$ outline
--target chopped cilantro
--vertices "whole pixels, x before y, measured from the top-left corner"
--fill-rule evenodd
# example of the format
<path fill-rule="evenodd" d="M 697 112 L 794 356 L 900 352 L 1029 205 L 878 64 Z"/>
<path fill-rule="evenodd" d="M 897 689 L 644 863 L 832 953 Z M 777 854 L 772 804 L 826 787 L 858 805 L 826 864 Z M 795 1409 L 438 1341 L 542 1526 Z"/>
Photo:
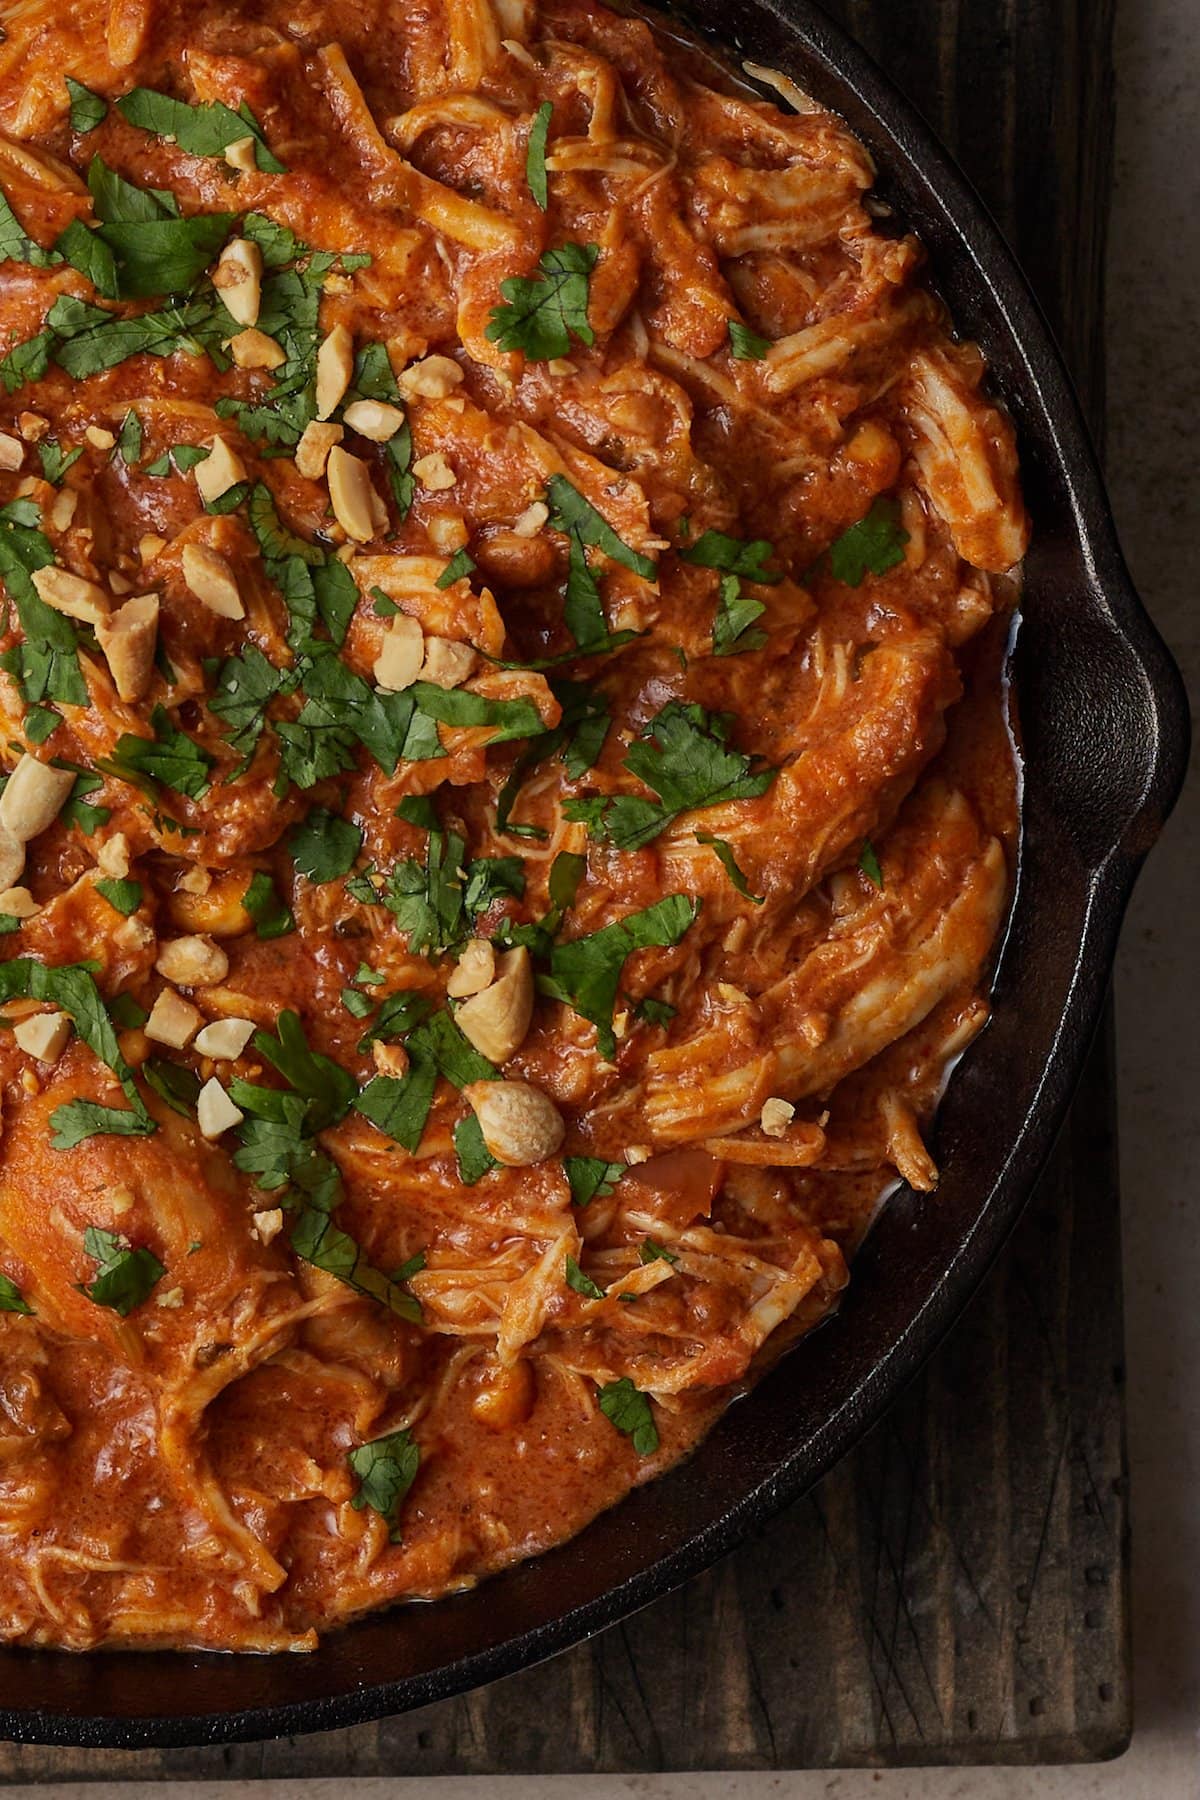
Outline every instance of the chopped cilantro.
<path fill-rule="evenodd" d="M 609 1162 L 602 1158 L 575 1156 L 566 1156 L 564 1160 L 564 1168 L 570 1188 L 571 1204 L 581 1208 L 586 1207 L 593 1198 L 611 1196 L 617 1181 L 626 1173 L 626 1164 L 619 1162 Z"/>
<path fill-rule="evenodd" d="M 97 767 L 107 773 L 141 786 L 148 782 L 159 782 L 173 791 L 192 799 L 200 799 L 208 790 L 213 757 L 172 722 L 164 707 L 156 705 L 149 720 L 155 736 L 147 738 L 131 733 L 121 734 L 110 758 L 97 760 Z"/>
<path fill-rule="evenodd" d="M 587 317 L 589 278 L 599 256 L 599 246 L 567 243 L 543 253 L 533 278 L 511 277 L 500 283 L 502 302 L 493 309 L 485 335 L 503 351 L 522 351 L 529 360 L 551 360 L 568 356 L 573 336 L 586 345 L 594 344 L 594 334 Z"/>
<path fill-rule="evenodd" d="M 139 1072 L 146 1083 L 172 1110 L 186 1117 L 193 1117 L 202 1083 L 190 1068 L 163 1058 L 151 1058 L 141 1065 Z"/>
<path fill-rule="evenodd" d="M 549 975 L 538 978 L 542 991 L 567 1004 L 596 1026 L 599 1053 L 610 1061 L 616 1053 L 612 1024 L 613 1007 L 626 958 L 639 948 L 676 945 L 697 918 L 701 903 L 676 893 L 585 936 L 563 943 L 556 943 L 551 951 Z"/>
<path fill-rule="evenodd" d="M 882 891 L 884 886 L 884 878 L 877 854 L 870 839 L 864 839 L 858 859 L 858 866 L 876 888 Z"/>
<path fill-rule="evenodd" d="M 255 160 L 260 171 L 273 174 L 286 173 L 285 167 L 268 149 L 260 126 L 246 103 L 236 112 L 219 101 L 190 105 L 151 89 L 135 88 L 118 100 L 115 105 L 130 124 L 162 137 L 173 138 L 181 150 L 190 155 L 219 156 L 232 144 L 251 136 L 255 142 Z"/>
<path fill-rule="evenodd" d="M 373 1011 L 376 1003 L 371 997 L 352 987 L 346 987 L 341 990 L 340 997 L 343 1005 L 355 1018 L 362 1019 Z"/>
<path fill-rule="evenodd" d="M 0 578 L 15 602 L 24 641 L 3 654 L 0 663 L 17 681 L 26 702 L 33 705 L 46 701 L 83 707 L 89 699 L 77 656 L 78 634 L 70 619 L 43 603 L 33 584 L 32 572 L 52 565 L 55 557 L 50 542 L 40 530 L 41 514 L 34 502 L 23 498 L 0 507 Z"/>
<path fill-rule="evenodd" d="M 765 610 L 764 604 L 743 591 L 737 575 L 722 575 L 719 584 L 719 599 L 712 630 L 713 655 L 726 656 L 763 648 L 767 641 L 766 632 L 752 628 Z"/>
<path fill-rule="evenodd" d="M 142 901 L 142 886 L 138 881 L 127 879 L 102 879 L 95 882 L 96 891 L 102 895 L 116 911 L 125 916 L 129 916 L 136 912 Z"/>
<path fill-rule="evenodd" d="M 708 529 L 693 544 L 679 551 L 681 559 L 694 565 L 714 569 L 762 584 L 774 584 L 782 579 L 782 574 L 765 568 L 765 559 L 774 554 L 773 546 L 765 540 L 742 541 L 718 530 Z"/>
<path fill-rule="evenodd" d="M 298 870 L 312 883 L 324 883 L 343 877 L 349 873 L 362 847 L 363 831 L 350 820 L 340 817 L 323 808 L 313 808 L 287 835 L 287 847 Z"/>
<path fill-rule="evenodd" d="M 849 586 L 859 587 L 868 572 L 880 577 L 902 562 L 909 535 L 901 526 L 899 501 L 877 497 L 866 515 L 834 541 L 829 550 L 829 567 L 835 580 Z"/>
<path fill-rule="evenodd" d="M 464 547 L 460 548 L 450 560 L 436 582 L 437 588 L 445 590 L 470 574 L 477 566 Z"/>
<path fill-rule="evenodd" d="M 66 473 L 83 454 L 83 450 L 80 446 L 66 452 L 55 440 L 46 440 L 38 445 L 38 452 L 45 479 L 53 485 L 59 485 Z"/>
<path fill-rule="evenodd" d="M 585 821 L 593 833 L 627 851 L 645 847 L 682 813 L 762 795 L 774 780 L 775 769 L 754 771 L 750 757 L 729 749 L 724 740 L 728 725 L 722 716 L 709 714 L 697 705 L 672 700 L 656 716 L 627 752 L 623 766 L 657 794 L 654 802 L 631 794 L 604 799 L 567 800 L 563 808 L 566 818 Z"/>
<path fill-rule="evenodd" d="M 563 475 L 552 475 L 547 485 L 547 498 L 550 508 L 549 522 L 553 529 L 577 538 L 585 545 L 598 549 L 611 559 L 647 580 L 654 581 L 658 569 L 653 560 L 627 546 L 604 516 Z"/>
<path fill-rule="evenodd" d="M 108 104 L 100 95 L 68 75 L 65 79 L 70 102 L 69 113 L 71 127 L 74 132 L 83 135 L 96 128 L 107 116 Z"/>
<path fill-rule="evenodd" d="M 771 346 L 771 341 L 757 333 L 740 321 L 730 318 L 727 322 L 732 354 L 735 360 L 761 360 L 766 356 Z"/>
<path fill-rule="evenodd" d="M 30 958 L 14 958 L 0 964 L 0 1004 L 19 998 L 31 998 L 60 1008 L 72 1018 L 79 1037 L 117 1077 L 133 1110 L 113 1109 L 90 1101 L 76 1101 L 57 1107 L 50 1117 L 54 1148 L 67 1149 L 95 1133 L 122 1135 L 144 1134 L 155 1128 L 137 1091 L 131 1071 L 120 1050 L 113 1025 L 89 968 L 82 964 L 49 966 Z"/>
<path fill-rule="evenodd" d="M 141 421 L 137 413 L 131 408 L 126 414 L 117 437 L 117 449 L 124 463 L 129 466 L 137 462 L 142 454 L 143 430 Z"/>
<path fill-rule="evenodd" d="M 539 107 L 533 119 L 529 135 L 526 158 L 526 176 L 532 197 L 539 208 L 544 212 L 548 209 L 548 175 L 546 165 L 547 136 L 553 113 L 553 107 L 551 101 L 545 101 Z"/>
<path fill-rule="evenodd" d="M 358 1511 L 368 1506 L 387 1521 L 392 1542 L 400 1541 L 397 1511 L 413 1484 L 420 1464 L 420 1451 L 407 1427 L 362 1445 L 348 1453 L 347 1460 L 360 1486 L 350 1503 Z"/>
<path fill-rule="evenodd" d="M 98 1264 L 94 1280 L 80 1289 L 94 1304 L 113 1310 L 124 1318 L 144 1302 L 166 1270 L 149 1249 L 132 1249 L 117 1235 L 101 1227 L 88 1226 L 84 1234 L 84 1252 Z"/>
<path fill-rule="evenodd" d="M 750 889 L 746 876 L 736 861 L 732 847 L 726 840 L 698 830 L 695 835 L 698 842 L 709 846 L 713 849 L 737 891 L 756 905 L 764 904 L 765 896 L 756 895 Z"/>
<path fill-rule="evenodd" d="M 33 1309 L 24 1298 L 16 1284 L 6 1275 L 0 1274 L 0 1312 L 17 1313 L 27 1315 L 33 1315 Z"/>
<path fill-rule="evenodd" d="M 255 922 L 256 936 L 261 940 L 270 940 L 289 934 L 297 928 L 293 914 L 281 898 L 269 873 L 260 870 L 255 872 L 242 899 L 243 908 Z"/>
<path fill-rule="evenodd" d="M 568 1254 L 565 1258 L 565 1279 L 568 1286 L 583 1297 L 592 1300 L 602 1300 L 605 1296 L 605 1291 L 593 1279 L 583 1272 L 576 1260 Z"/>
<path fill-rule="evenodd" d="M 25 735 L 30 742 L 39 745 L 45 742 L 63 722 L 62 715 L 53 708 L 36 705 L 29 708 L 24 717 L 22 724 Z"/>
<path fill-rule="evenodd" d="M 619 1431 L 631 1438 L 635 1451 L 641 1456 L 653 1455 L 659 1447 L 659 1436 L 654 1420 L 649 1398 L 635 1387 L 631 1379 L 627 1376 L 607 1384 L 598 1391 L 600 1409 Z"/>
<path fill-rule="evenodd" d="M 660 1243 L 654 1238 L 647 1236 L 639 1247 L 639 1259 L 642 1264 L 648 1264 L 656 1260 L 664 1260 L 673 1265 L 678 1263 L 679 1258 L 678 1254 Z"/>
<path fill-rule="evenodd" d="M 635 1006 L 635 1015 L 652 1025 L 666 1028 L 677 1015 L 677 1009 L 668 1003 L 646 995 Z"/>
<path fill-rule="evenodd" d="M 479 1122 L 474 1113 L 470 1113 L 456 1123 L 453 1133 L 459 1179 L 465 1186 L 473 1186 L 487 1173 L 500 1165 L 487 1149 Z"/>
<path fill-rule="evenodd" d="M 101 288 L 109 297 L 138 298 L 186 292 L 213 261 L 235 222 L 233 213 L 203 213 L 181 218 L 175 198 L 155 189 L 136 188 L 95 155 L 89 165 L 88 182 L 96 217 L 101 221 L 94 233 L 112 254 L 115 279 L 112 290 Z"/>

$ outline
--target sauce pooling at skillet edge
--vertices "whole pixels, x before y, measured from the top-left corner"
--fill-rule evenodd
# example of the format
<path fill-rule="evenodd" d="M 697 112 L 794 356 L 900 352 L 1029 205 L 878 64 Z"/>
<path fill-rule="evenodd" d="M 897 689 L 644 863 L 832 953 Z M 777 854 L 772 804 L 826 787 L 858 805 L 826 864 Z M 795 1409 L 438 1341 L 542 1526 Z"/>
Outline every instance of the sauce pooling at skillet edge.
<path fill-rule="evenodd" d="M 0 47 L 0 689 L 6 781 L 0 811 L 0 1619 L 24 1643 L 304 1650 L 329 1626 L 401 1598 L 438 1596 L 549 1546 L 683 1455 L 769 1356 L 829 1312 L 878 1196 L 899 1176 L 924 1191 L 937 1183 L 925 1138 L 945 1068 L 985 1023 L 987 963 L 1008 897 L 1018 816 L 1001 669 L 1025 530 L 1011 429 L 922 277 L 920 245 L 870 211 L 871 162 L 836 117 L 752 99 L 677 44 L 588 0 L 315 0 L 308 5 L 23 0 Z"/>

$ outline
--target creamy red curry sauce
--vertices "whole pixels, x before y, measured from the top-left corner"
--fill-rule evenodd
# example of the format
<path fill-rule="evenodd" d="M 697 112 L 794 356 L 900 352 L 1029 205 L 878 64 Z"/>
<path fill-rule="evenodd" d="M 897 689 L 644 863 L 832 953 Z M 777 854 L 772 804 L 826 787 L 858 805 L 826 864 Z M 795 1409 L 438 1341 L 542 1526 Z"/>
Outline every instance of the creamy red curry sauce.
<path fill-rule="evenodd" d="M 1009 891 L 1016 804 L 1001 677 L 1013 582 L 1027 536 L 1008 421 L 981 393 L 982 363 L 922 283 L 920 246 L 870 202 L 871 161 L 838 120 L 797 96 L 756 98 L 684 46 L 587 0 L 262 0 L 17 1 L 0 45 L 0 686 L 5 784 L 0 803 L 0 1630 L 20 1642 L 298 1649 L 365 1608 L 450 1591 L 558 1541 L 685 1452 L 763 1359 L 833 1305 L 852 1249 L 888 1184 L 936 1185 L 924 1136 L 946 1068 L 984 1023 L 983 979 Z"/>

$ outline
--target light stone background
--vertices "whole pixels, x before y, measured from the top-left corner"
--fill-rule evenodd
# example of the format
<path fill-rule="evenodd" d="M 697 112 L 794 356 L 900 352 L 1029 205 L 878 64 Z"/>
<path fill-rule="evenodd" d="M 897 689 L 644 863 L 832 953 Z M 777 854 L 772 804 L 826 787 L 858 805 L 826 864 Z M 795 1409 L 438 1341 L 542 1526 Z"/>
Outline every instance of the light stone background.
<path fill-rule="evenodd" d="M 336 1781 L 69 1785 L 9 1789 L 15 1800 L 386 1800 L 696 1800 L 1016 1800 L 1200 1800 L 1200 1101 L 1200 944 L 1195 929 L 1200 838 L 1200 783 L 1192 782 L 1144 876 L 1125 929 L 1117 982 L 1134 1545 L 1135 1733 L 1131 1752 L 1111 1764 L 1064 1769 L 708 1775 L 358 1781 L 349 1797 Z M 1118 28 L 1117 180 L 1109 262 L 1109 461 L 1111 491 L 1132 571 L 1196 694 L 1200 695 L 1200 492 L 1195 451 L 1200 405 L 1200 0 L 1122 0 Z"/>

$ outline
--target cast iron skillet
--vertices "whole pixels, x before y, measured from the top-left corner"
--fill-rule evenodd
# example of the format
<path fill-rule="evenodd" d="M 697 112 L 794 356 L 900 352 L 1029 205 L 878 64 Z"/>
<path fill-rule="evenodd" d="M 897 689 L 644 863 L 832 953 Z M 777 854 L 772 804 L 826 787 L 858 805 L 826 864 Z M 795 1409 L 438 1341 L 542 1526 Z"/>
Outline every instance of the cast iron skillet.
<path fill-rule="evenodd" d="M 396 1713 L 513 1672 L 613 1623 L 702 1569 L 825 1472 L 874 1421 L 956 1318 L 1009 1232 L 1054 1141 L 1100 1013 L 1123 911 L 1139 864 L 1156 837 L 1181 783 L 1189 728 L 1180 677 L 1142 608 L 1121 558 L 1091 447 L 1071 387 L 1035 302 L 983 207 L 923 125 L 869 61 L 806 0 L 690 0 L 687 15 L 713 39 L 785 72 L 842 116 L 877 156 L 883 193 L 923 238 L 958 326 L 984 346 L 995 382 L 1016 420 L 1034 532 L 1016 660 L 1027 770 L 1020 884 L 999 967 L 992 1023 L 952 1078 L 939 1118 L 937 1154 L 943 1173 L 936 1204 L 897 1192 L 862 1249 L 840 1313 L 785 1357 L 751 1394 L 727 1413 L 691 1461 L 634 1494 L 568 1544 L 452 1600 L 391 1610 L 331 1636 L 313 1656 L 245 1657 L 0 1651 L 0 1737 L 102 1747 L 174 1746 L 308 1732 Z"/>

